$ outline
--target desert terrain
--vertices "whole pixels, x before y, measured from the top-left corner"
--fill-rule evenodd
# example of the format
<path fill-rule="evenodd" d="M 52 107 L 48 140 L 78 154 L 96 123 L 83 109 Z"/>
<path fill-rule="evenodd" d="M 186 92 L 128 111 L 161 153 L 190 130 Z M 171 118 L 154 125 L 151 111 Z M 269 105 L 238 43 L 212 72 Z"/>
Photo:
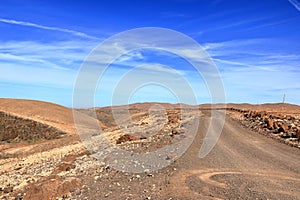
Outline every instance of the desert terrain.
<path fill-rule="evenodd" d="M 91 122 L 97 123 L 112 145 L 130 152 L 147 153 L 155 151 L 189 136 L 189 126 L 195 119 L 199 121 L 194 139 L 183 155 L 164 168 L 154 171 L 146 169 L 142 172 L 132 173 L 115 169 L 110 162 L 97 160 L 91 151 L 86 148 L 77 132 L 78 128 L 74 124 L 74 118 L 72 109 L 51 103 L 27 100 L 7 99 L 0 99 L 0 199 L 26 199 L 30 200 L 53 199 L 186 199 L 300 199 L 300 106 L 288 104 L 270 104 L 254 105 L 246 104 L 208 105 L 190 106 L 179 104 L 153 103 L 140 103 L 127 106 L 106 107 L 93 109 L 78 109 L 74 111 L 83 118 L 83 124 Z M 212 111 L 226 114 L 225 122 L 220 137 L 211 152 L 204 158 L 199 158 L 199 151 L 210 125 L 213 116 Z M 113 113 L 117 113 L 119 121 L 115 122 Z M 162 159 L 172 160 L 172 155 L 168 155 Z M 164 108 L 163 113 L 152 108 Z M 129 112 L 130 118 L 125 112 Z"/>

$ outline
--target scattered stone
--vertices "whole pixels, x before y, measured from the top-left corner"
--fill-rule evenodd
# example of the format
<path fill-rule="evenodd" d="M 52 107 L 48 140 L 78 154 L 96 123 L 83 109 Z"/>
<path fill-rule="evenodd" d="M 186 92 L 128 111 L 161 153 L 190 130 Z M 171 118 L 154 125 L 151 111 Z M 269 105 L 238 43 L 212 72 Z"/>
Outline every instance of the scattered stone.
<path fill-rule="evenodd" d="M 130 141 L 138 140 L 139 138 L 136 136 L 128 134 L 124 134 L 126 135 L 122 135 L 118 140 L 117 138 L 116 144 L 119 144 L 124 143 Z"/>
<path fill-rule="evenodd" d="M 23 195 L 20 193 L 15 196 L 15 200 L 22 200 L 23 199 Z"/>
<path fill-rule="evenodd" d="M 152 174 L 147 174 L 148 177 L 154 177 L 154 175 Z"/>
<path fill-rule="evenodd" d="M 3 191 L 4 193 L 8 193 L 13 192 L 13 187 L 12 186 L 8 186 L 4 188 Z"/>
<path fill-rule="evenodd" d="M 186 132 L 186 129 L 184 128 L 175 128 L 172 130 L 172 134 L 177 135 L 178 134 L 182 134 Z"/>
<path fill-rule="evenodd" d="M 108 197 L 109 197 L 110 194 L 112 194 L 112 191 L 109 191 L 109 192 L 105 194 L 106 199 Z"/>
<path fill-rule="evenodd" d="M 58 167 L 58 171 L 70 171 L 70 170 L 75 168 L 76 166 L 76 165 L 68 163 L 64 163 L 62 164 Z"/>
<path fill-rule="evenodd" d="M 140 135 L 140 140 L 144 140 L 148 138 L 147 137 L 143 135 L 141 137 Z"/>

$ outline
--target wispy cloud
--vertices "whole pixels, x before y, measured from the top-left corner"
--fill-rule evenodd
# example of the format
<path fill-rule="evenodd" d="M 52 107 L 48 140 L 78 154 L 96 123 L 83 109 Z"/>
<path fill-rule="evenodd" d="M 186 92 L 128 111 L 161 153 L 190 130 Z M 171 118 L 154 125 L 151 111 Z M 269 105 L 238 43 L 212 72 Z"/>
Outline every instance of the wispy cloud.
<path fill-rule="evenodd" d="M 300 56 L 296 54 L 294 50 L 290 49 L 291 44 L 274 39 L 255 38 L 251 39 L 245 39 L 226 41 L 214 43 L 207 43 L 203 45 L 206 51 L 211 55 L 221 72 L 225 87 L 229 90 L 225 91 L 228 98 L 229 96 L 228 102 L 238 100 L 233 97 L 239 96 L 238 102 L 253 102 L 257 103 L 268 102 L 273 102 L 281 99 L 283 93 L 286 93 L 289 97 L 289 102 L 297 103 L 300 95 L 299 90 L 297 91 L 290 88 L 293 87 L 300 87 L 298 79 L 300 73 L 299 68 Z M 278 49 L 276 48 L 279 43 L 282 48 Z"/>
<path fill-rule="evenodd" d="M 99 40 L 100 38 L 86 34 L 86 33 L 81 32 L 68 29 L 56 27 L 46 26 L 29 22 L 19 21 L 12 19 L 10 19 L 0 18 L 0 22 L 17 25 L 24 26 L 32 27 L 47 30 L 49 30 L 62 32 L 69 33 L 76 36 L 89 39 L 95 39 Z"/>
<path fill-rule="evenodd" d="M 16 41 L 0 42 L 0 97 L 22 98 L 35 99 L 55 102 L 63 105 L 70 106 L 72 105 L 72 97 L 73 85 L 76 79 L 77 74 L 81 64 L 90 51 L 97 45 L 97 42 L 93 40 L 86 41 L 81 39 L 67 41 L 51 42 L 46 43 L 31 41 Z"/>
<path fill-rule="evenodd" d="M 30 65 L 33 66 L 45 68 L 46 67 L 50 67 L 52 66 L 45 65 L 45 61 L 53 63 L 65 67 L 77 68 L 74 64 L 83 62 L 84 59 L 88 54 L 97 44 L 97 42 L 76 40 L 77 41 L 65 41 L 44 43 L 31 41 L 20 41 L 0 42 L 0 61 L 9 63 L 26 62 L 26 64 L 31 63 Z"/>
<path fill-rule="evenodd" d="M 38 65 L 42 67 L 46 67 L 63 70 L 68 70 L 68 68 L 62 67 L 52 62 L 47 61 L 47 60 L 36 58 L 32 58 L 24 56 L 19 56 L 6 53 L 1 53 L 0 51 L 0 63 L 8 62 L 19 63 L 30 63 L 31 65 L 34 64 Z"/>
<path fill-rule="evenodd" d="M 178 75 L 184 75 L 185 72 L 182 70 L 176 70 L 168 66 L 164 66 L 159 64 L 149 64 L 145 65 L 142 65 L 141 67 L 142 71 L 143 69 L 146 70 L 147 73 L 152 72 L 156 73 L 154 74 L 159 76 L 163 74 Z"/>
<path fill-rule="evenodd" d="M 123 65 L 134 66 L 137 62 L 134 61 L 139 60 L 145 59 L 143 58 L 145 57 L 141 54 L 142 53 L 137 51 L 135 52 L 130 52 L 116 59 L 115 62 L 117 64 Z"/>
<path fill-rule="evenodd" d="M 283 76 L 289 72 L 293 72 L 299 75 L 300 60 L 300 56 L 296 54 L 293 50 L 289 50 L 289 44 L 287 43 L 281 45 L 288 47 L 281 50 L 273 50 L 280 41 L 269 39 L 256 39 L 235 40 L 229 41 L 225 41 L 217 43 L 207 43 L 203 45 L 205 50 L 210 54 L 217 65 L 221 71 L 227 73 L 227 72 L 234 73 L 247 72 L 255 70 L 262 73 L 275 72 L 280 72 Z"/>
<path fill-rule="evenodd" d="M 296 0 L 288 0 L 299 12 L 300 10 L 300 3 Z"/>
<path fill-rule="evenodd" d="M 287 18 L 289 19 L 279 20 L 278 20 L 274 22 L 264 23 L 257 25 L 249 27 L 250 28 L 245 28 L 243 31 L 257 30 L 255 29 L 270 27 L 280 25 L 287 23 L 294 19 L 297 19 L 295 18 Z"/>
<path fill-rule="evenodd" d="M 89 52 L 97 43 L 91 41 L 89 42 L 83 42 L 79 40 L 77 41 L 65 41 L 48 43 L 32 42 L 34 41 L 20 42 L 15 41 L 5 42 L 0 42 L 0 82 L 15 84 L 15 83 L 27 85 L 38 85 L 71 88 L 75 79 L 76 73 L 84 59 Z"/>

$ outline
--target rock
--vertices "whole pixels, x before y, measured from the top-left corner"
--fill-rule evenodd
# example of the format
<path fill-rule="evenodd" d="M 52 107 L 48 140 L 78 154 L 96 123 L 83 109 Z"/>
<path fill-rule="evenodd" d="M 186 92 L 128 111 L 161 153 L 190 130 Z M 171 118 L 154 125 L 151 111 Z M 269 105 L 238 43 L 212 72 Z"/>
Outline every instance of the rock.
<path fill-rule="evenodd" d="M 265 120 L 266 125 L 267 123 L 267 128 L 270 130 L 274 128 L 274 120 L 267 118 Z"/>
<path fill-rule="evenodd" d="M 23 198 L 22 194 L 20 193 L 15 196 L 15 200 L 22 200 Z"/>
<path fill-rule="evenodd" d="M 154 177 L 154 175 L 152 174 L 147 174 L 148 177 Z"/>
<path fill-rule="evenodd" d="M 68 163 L 64 163 L 62 164 L 58 167 L 58 171 L 70 171 L 70 170 L 75 168 L 76 166 L 76 165 Z"/>
<path fill-rule="evenodd" d="M 106 199 L 108 197 L 109 197 L 110 194 L 112 194 L 112 191 L 109 191 L 109 192 L 105 194 Z"/>
<path fill-rule="evenodd" d="M 279 128 L 281 124 L 281 123 L 277 121 L 273 123 L 274 130 L 275 129 L 279 129 Z"/>
<path fill-rule="evenodd" d="M 296 134 L 299 142 L 300 142 L 300 128 L 299 128 Z"/>
<path fill-rule="evenodd" d="M 8 186 L 4 188 L 3 191 L 4 193 L 8 193 L 13 192 L 13 187 L 12 186 Z"/>
<path fill-rule="evenodd" d="M 136 136 L 128 134 L 124 134 L 126 135 L 122 135 L 116 142 L 116 144 L 119 144 L 130 141 L 138 140 L 139 138 Z"/>
<path fill-rule="evenodd" d="M 267 115 L 267 112 L 265 111 L 260 111 L 262 112 L 258 112 L 258 117 L 262 118 Z"/>
<path fill-rule="evenodd" d="M 184 132 L 186 131 L 185 128 L 174 128 L 172 131 L 173 136 L 174 135 L 186 133 Z"/>
<path fill-rule="evenodd" d="M 297 136 L 295 132 L 289 132 L 290 137 L 293 138 L 297 138 Z"/>
<path fill-rule="evenodd" d="M 148 138 L 147 137 L 143 135 L 141 137 L 140 135 L 140 140 L 144 140 Z"/>
<path fill-rule="evenodd" d="M 290 135 L 288 133 L 284 132 L 281 134 L 282 139 L 283 138 L 290 138 Z"/>
<path fill-rule="evenodd" d="M 298 138 L 289 138 L 289 141 L 295 142 L 298 141 Z"/>
<path fill-rule="evenodd" d="M 286 132 L 290 129 L 289 128 L 288 124 L 282 124 L 279 128 L 278 130 L 279 132 L 288 133 Z"/>

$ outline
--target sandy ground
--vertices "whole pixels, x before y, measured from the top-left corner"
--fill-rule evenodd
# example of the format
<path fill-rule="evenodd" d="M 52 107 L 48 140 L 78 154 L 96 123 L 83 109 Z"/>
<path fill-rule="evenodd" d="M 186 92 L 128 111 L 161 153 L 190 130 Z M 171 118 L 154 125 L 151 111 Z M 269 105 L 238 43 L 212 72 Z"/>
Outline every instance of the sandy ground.
<path fill-rule="evenodd" d="M 5 144 L 0 145 L 1 152 L 8 156 L 0 159 L 0 199 L 130 199 L 300 199 L 300 153 L 299 149 L 291 147 L 244 128 L 236 121 L 227 116 L 224 128 L 216 145 L 210 153 L 204 158 L 199 158 L 199 151 L 205 135 L 210 124 L 211 116 L 209 111 L 205 110 L 198 112 L 191 111 L 191 115 L 199 118 L 200 122 L 195 139 L 186 152 L 177 160 L 166 167 L 157 171 L 134 174 L 118 171 L 105 162 L 98 162 L 85 148 L 76 134 L 70 109 L 52 104 L 37 102 L 13 100 L 5 99 L 0 102 L 0 110 L 36 120 L 67 130 L 69 133 L 65 138 L 31 143 Z M 175 137 L 170 132 L 178 126 L 177 110 L 168 114 L 173 116 L 169 121 L 161 121 L 164 125 L 163 131 L 146 139 L 126 142 L 118 146 L 122 148 L 142 152 L 155 150 L 171 143 Z M 150 108 L 151 104 L 138 104 L 133 108 L 142 110 L 134 112 L 135 122 L 128 128 L 132 132 L 138 130 L 143 133 L 146 129 L 155 128 L 151 125 L 157 121 L 146 115 L 144 110 Z M 108 136 L 112 142 L 124 134 L 120 130 L 107 128 Z M 283 112 L 296 113 L 298 108 L 288 105 L 290 109 Z M 269 109 L 278 112 L 273 105 L 268 105 L 263 109 Z M 11 106 L 10 101 L 17 106 Z M 169 110 L 173 105 L 168 105 Z"/>

